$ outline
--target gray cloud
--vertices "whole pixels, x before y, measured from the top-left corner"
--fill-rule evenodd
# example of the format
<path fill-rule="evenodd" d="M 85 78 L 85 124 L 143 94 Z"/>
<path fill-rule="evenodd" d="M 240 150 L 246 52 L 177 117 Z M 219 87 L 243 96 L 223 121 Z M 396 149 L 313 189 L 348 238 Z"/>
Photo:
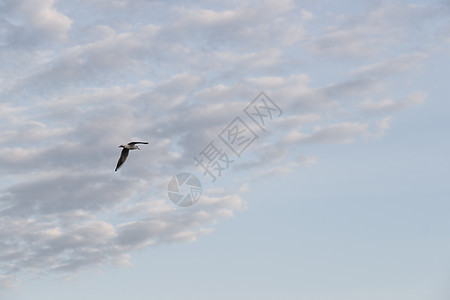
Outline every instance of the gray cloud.
<path fill-rule="evenodd" d="M 24 47 L 31 46 L 42 43 L 42 40 L 55 41 L 60 41 L 66 39 L 71 26 L 72 20 L 68 17 L 60 12 L 55 8 L 53 0 L 24 0 L 14 1 L 6 0 L 1 2 L 1 16 L 4 25 L 9 32 L 6 35 L 6 43 L 11 47 Z"/>
<path fill-rule="evenodd" d="M 343 18 L 341 15 L 331 12 L 325 17 L 334 19 L 334 24 L 326 28 L 319 36 L 315 36 L 308 40 L 305 44 L 307 50 L 319 55 L 340 59 L 345 58 L 354 58 L 361 59 L 367 57 L 373 57 L 381 52 L 389 46 L 393 46 L 405 41 L 409 40 L 411 35 L 422 38 L 422 42 L 434 39 L 436 32 L 429 33 L 429 27 L 425 26 L 417 26 L 417 24 L 425 24 L 440 16 L 439 5 L 431 3 L 428 5 L 419 5 L 403 3 L 392 3 L 384 1 L 373 1 L 365 4 L 369 7 L 365 11 Z"/>
<path fill-rule="evenodd" d="M 261 139 L 241 157 L 233 170 L 241 180 L 286 174 L 297 168 L 313 164 L 317 159 L 307 146 L 352 142 L 368 138 L 380 138 L 389 128 L 392 114 L 424 101 L 426 95 L 421 91 L 398 100 L 389 87 L 396 76 L 413 76 L 411 70 L 420 68 L 431 50 L 410 38 L 411 48 L 384 53 L 384 47 L 399 38 L 409 39 L 402 30 L 388 31 L 392 24 L 411 32 L 420 16 L 430 9 L 409 7 L 404 11 L 395 6 L 337 18 L 332 28 L 314 28 L 324 14 L 292 1 L 253 1 L 249 2 L 225 1 L 212 8 L 199 2 L 118 1 L 84 0 L 76 8 L 69 2 L 37 1 L 2 1 L 2 22 L 5 26 L 0 33 L 5 50 L 0 55 L 5 64 L 0 73 L 0 177 L 0 283 L 6 287 L 27 276 L 43 276 L 54 273 L 70 276 L 80 271 L 109 264 L 127 264 L 133 250 L 164 243 L 190 242 L 202 235 L 211 233 L 216 222 L 246 208 L 242 195 L 246 187 L 222 188 L 218 185 L 205 191 L 199 203 L 187 210 L 177 209 L 166 200 L 166 185 L 173 175 L 187 169 L 196 170 L 192 157 L 197 154 L 229 124 L 260 91 L 264 90 L 284 111 L 282 117 L 271 122 L 266 132 L 257 131 Z M 113 170 L 120 152 L 118 145 L 133 139 L 150 140 L 150 144 L 131 154 L 125 166 L 117 174 Z M 337 78 L 323 80 L 311 69 L 331 69 L 327 64 L 336 57 L 359 57 L 337 71 Z M 312 22 L 313 29 L 308 29 L 307 22 Z"/>

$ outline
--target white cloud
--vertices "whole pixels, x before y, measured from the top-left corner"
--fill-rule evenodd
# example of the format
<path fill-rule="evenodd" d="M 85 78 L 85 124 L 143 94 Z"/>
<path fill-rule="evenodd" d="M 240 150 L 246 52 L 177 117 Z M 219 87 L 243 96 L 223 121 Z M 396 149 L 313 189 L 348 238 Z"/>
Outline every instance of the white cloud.
<path fill-rule="evenodd" d="M 314 18 L 314 14 L 311 12 L 307 10 L 303 9 L 302 8 L 300 12 L 301 14 L 301 19 L 306 21 L 310 20 Z"/>
<path fill-rule="evenodd" d="M 415 105 L 421 104 L 425 102 L 427 95 L 423 92 L 415 92 L 402 99 L 398 101 L 395 101 L 391 99 L 387 99 L 376 102 L 371 100 L 366 100 L 360 103 L 359 105 L 362 110 L 366 112 L 375 113 L 392 113 L 406 108 Z"/>
<path fill-rule="evenodd" d="M 288 21 L 282 14 L 290 11 L 295 8 L 294 2 L 290 0 L 277 1 L 268 0 L 262 1 L 240 2 L 237 8 L 233 9 L 217 11 L 209 9 L 187 8 L 178 6 L 173 8 L 173 12 L 179 16 L 177 20 L 169 27 L 167 33 L 181 39 L 188 36 L 192 38 L 200 39 L 200 43 L 206 42 L 208 47 L 215 48 L 221 44 L 230 44 L 239 48 L 240 43 L 250 44 L 258 46 L 267 47 L 269 38 L 275 44 L 290 45 L 303 38 L 305 32 L 301 24 L 295 24 L 292 20 Z"/>
<path fill-rule="evenodd" d="M 367 124 L 362 123 L 358 123 L 342 122 L 344 123 L 333 124 L 328 126 L 324 128 L 318 128 L 311 134 L 307 136 L 301 138 L 300 142 L 307 143 L 344 143 L 342 144 L 353 142 L 357 138 L 365 133 L 367 128 Z"/>
<path fill-rule="evenodd" d="M 380 137 L 384 136 L 387 130 L 390 129 L 391 125 L 392 117 L 390 116 L 386 116 L 388 117 L 384 117 L 376 122 L 374 125 L 375 133 L 370 133 L 369 136 L 376 137 Z"/>
<path fill-rule="evenodd" d="M 26 45 L 31 42 L 36 43 L 40 43 L 39 39 L 45 38 L 45 39 L 58 41 L 66 39 L 71 26 L 72 20 L 68 17 L 60 12 L 55 8 L 55 4 L 53 0 L 26 0 L 12 1 L 8 0 L 2 2 L 2 14 L 7 23 L 10 30 L 8 38 L 11 44 Z"/>
<path fill-rule="evenodd" d="M 340 59 L 345 58 L 355 58 L 360 59 L 374 57 L 378 55 L 390 47 L 394 47 L 410 39 L 412 34 L 416 37 L 420 36 L 423 43 L 433 37 L 426 26 L 417 26 L 418 23 L 422 24 L 426 24 L 439 14 L 438 9 L 433 3 L 426 5 L 409 5 L 404 3 L 398 2 L 375 1 L 370 3 L 363 3 L 368 6 L 367 9 L 361 12 L 349 15 L 344 15 L 332 12 L 322 16 L 322 22 L 326 25 L 320 35 L 311 37 L 305 45 L 308 50 L 316 54 L 326 57 L 331 57 Z M 325 18 L 330 19 L 332 23 L 325 21 Z"/>
<path fill-rule="evenodd" d="M 403 54 L 396 57 L 392 59 L 388 59 L 384 61 L 369 65 L 362 66 L 351 72 L 350 74 L 354 75 L 375 76 L 377 77 L 386 76 L 402 72 L 410 72 L 414 69 L 418 67 L 427 57 L 426 53 L 422 52 L 415 52 L 410 54 Z"/>
<path fill-rule="evenodd" d="M 409 39 L 401 32 L 412 30 L 411 16 L 417 22 L 417 9 L 409 7 L 404 13 L 395 5 L 391 9 L 380 7 L 370 12 L 340 16 L 315 28 L 329 14 L 291 1 L 228 1 L 215 5 L 210 3 L 178 4 L 149 1 L 80 1 L 76 11 L 68 1 L 2 1 L 2 50 L 0 57 L 5 65 L 0 72 L 0 146 L 0 177 L 0 282 L 7 287 L 32 273 L 38 276 L 54 272 L 70 276 L 79 271 L 109 264 L 126 265 L 133 250 L 162 243 L 191 242 L 205 234 L 210 234 L 218 221 L 246 208 L 242 195 L 246 186 L 208 189 L 193 209 L 178 210 L 166 198 L 167 183 L 177 172 L 194 167 L 193 156 L 204 148 L 263 89 L 284 110 L 282 117 L 273 121 L 259 140 L 238 162 L 233 171 L 239 179 L 287 174 L 298 168 L 313 165 L 318 158 L 309 152 L 308 145 L 324 146 L 330 143 L 349 143 L 365 138 L 379 138 L 389 129 L 393 113 L 425 101 L 425 92 L 411 93 L 409 86 L 406 99 L 399 99 L 391 84 L 397 76 L 412 78 L 411 70 L 418 68 L 425 62 L 430 50 L 411 38 L 411 48 L 382 52 L 398 38 Z M 120 151 L 117 146 L 134 138 L 150 140 L 150 145 L 130 154 L 125 166 L 117 174 L 113 170 Z M 358 59 L 340 61 L 336 70 L 329 66 L 332 55 Z M 392 31 L 386 30 L 399 23 L 398 14 L 402 14 L 403 25 Z M 96 13 L 82 14 L 92 9 Z"/>

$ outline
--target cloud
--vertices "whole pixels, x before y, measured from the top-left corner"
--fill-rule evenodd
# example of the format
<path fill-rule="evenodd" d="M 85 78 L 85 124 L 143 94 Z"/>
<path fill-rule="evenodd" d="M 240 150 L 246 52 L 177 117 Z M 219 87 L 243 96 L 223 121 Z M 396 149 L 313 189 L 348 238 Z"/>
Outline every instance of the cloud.
<path fill-rule="evenodd" d="M 344 122 L 342 123 L 334 124 L 330 125 L 325 128 L 318 128 L 311 134 L 300 139 L 300 142 L 305 143 L 336 143 L 343 144 L 353 142 L 357 137 L 362 135 L 366 132 L 367 124 L 357 123 Z"/>
<path fill-rule="evenodd" d="M 416 73 L 429 56 L 432 47 L 423 48 L 422 43 L 407 35 L 421 18 L 429 19 L 427 7 L 406 7 L 405 12 L 397 5 L 338 16 L 314 6 L 291 1 L 227 1 L 216 4 L 208 2 L 182 3 L 151 1 L 80 1 L 76 9 L 66 1 L 2 1 L 1 60 L 5 62 L 0 74 L 0 166 L 0 283 L 7 287 L 22 279 L 57 274 L 70 277 L 81 271 L 110 264 L 127 265 L 134 250 L 156 245 L 194 241 L 203 235 L 212 233 L 216 223 L 245 209 L 245 182 L 265 176 L 279 176 L 314 164 L 318 159 L 311 148 L 381 137 L 389 129 L 394 113 L 423 102 L 427 96 L 423 91 L 412 93 L 407 83 L 403 99 L 393 87 L 399 85 L 398 77 L 414 82 Z M 219 184 L 205 190 L 201 200 L 192 208 L 179 210 L 166 199 L 167 182 L 178 172 L 190 170 L 206 181 L 192 159 L 237 116 L 241 117 L 259 134 L 259 140 L 240 157 L 232 170 L 239 184 L 223 187 Z M 263 133 L 242 111 L 262 89 L 282 109 L 284 115 L 269 122 Z M 133 139 L 150 140 L 149 145 L 131 153 L 124 167 L 118 172 L 113 171 L 120 152 L 117 146 Z M 409 47 L 385 50 L 399 38 L 408 40 Z M 337 57 L 346 57 L 336 66 L 329 63 Z"/>
<path fill-rule="evenodd" d="M 360 108 L 365 112 L 372 113 L 393 113 L 406 108 L 416 105 L 424 103 L 427 97 L 426 93 L 422 92 L 415 92 L 402 99 L 398 101 L 395 101 L 391 99 L 387 99 L 376 102 L 370 100 L 366 100 L 359 103 Z"/>
<path fill-rule="evenodd" d="M 427 57 L 426 53 L 422 52 L 414 52 L 416 53 L 398 55 L 399 56 L 392 59 L 388 59 L 374 64 L 362 66 L 349 73 L 355 75 L 371 76 L 378 77 L 387 76 L 403 72 L 409 72 L 420 65 Z"/>
<path fill-rule="evenodd" d="M 53 0 L 24 0 L 14 1 L 6 0 L 1 3 L 3 22 L 6 24 L 8 32 L 7 36 L 8 44 L 13 47 L 26 46 L 41 43 L 40 39 L 45 39 L 51 41 L 60 41 L 66 39 L 71 26 L 72 20 L 68 17 L 60 12 L 55 8 L 55 4 Z"/>
<path fill-rule="evenodd" d="M 430 37 L 433 38 L 433 34 L 430 35 L 429 26 L 417 26 L 417 24 L 426 24 L 439 16 L 439 8 L 432 3 L 428 5 L 419 5 L 400 3 L 388 3 L 384 1 L 376 1 L 365 3 L 366 9 L 350 15 L 343 15 L 331 11 L 327 14 L 323 15 L 322 18 L 332 19 L 331 24 L 326 21 L 322 32 L 317 36 L 313 36 L 306 42 L 305 46 L 307 50 L 315 54 L 325 57 L 341 59 L 344 58 L 352 58 L 361 59 L 378 55 L 388 48 L 396 46 L 410 39 L 410 35 L 420 36 L 422 42 L 429 41 Z"/>
<path fill-rule="evenodd" d="M 209 9 L 205 9 L 178 7 L 171 9 L 180 17 L 169 28 L 170 33 L 180 38 L 188 34 L 206 41 L 210 47 L 214 47 L 218 44 L 225 44 L 230 43 L 236 46 L 241 42 L 245 40 L 245 44 L 266 45 L 267 38 L 275 38 L 275 42 L 279 41 L 285 44 L 290 44 L 296 41 L 304 35 L 304 31 L 301 25 L 288 22 L 281 14 L 291 10 L 295 7 L 293 1 L 289 0 L 278 1 L 266 0 L 253 3 L 240 4 L 240 7 L 233 10 L 225 10 L 217 11 Z M 270 25 L 266 20 L 271 20 Z"/>
<path fill-rule="evenodd" d="M 217 193 L 204 196 L 194 210 L 179 213 L 167 200 L 165 190 L 169 178 L 187 166 L 193 166 L 192 160 L 187 158 L 181 159 L 173 141 L 178 137 L 193 137 L 180 144 L 182 151 L 199 151 L 201 144 L 196 143 L 196 130 L 221 123 L 218 117 L 227 108 L 223 105 L 205 107 L 197 113 L 198 107 L 188 104 L 186 95 L 202 82 L 200 77 L 187 74 L 178 74 L 155 84 L 139 83 L 135 86 L 108 90 L 100 88 L 82 90 L 86 94 L 76 97 L 69 93 L 50 100 L 23 108 L 17 106 L 3 105 L 5 117 L 1 120 L 8 129 L 2 137 L 2 176 L 4 180 L 0 194 L 0 232 L 6 236 L 13 234 L 13 240 L 5 238 L 0 263 L 5 285 L 9 285 L 13 274 L 44 274 L 54 272 L 69 276 L 81 270 L 98 267 L 104 264 L 127 263 L 127 255 L 135 249 L 155 244 L 193 241 L 201 235 L 212 232 L 210 226 L 220 219 L 229 217 L 246 205 L 238 195 Z M 132 153 L 128 159 L 127 166 L 118 173 L 112 172 L 119 154 L 118 144 L 133 138 L 151 139 L 150 145 L 137 153 Z M 110 215 L 116 222 L 106 221 L 101 217 Z M 167 116 L 161 116 L 161 111 L 166 111 Z M 143 207 L 148 209 L 143 213 Z"/>

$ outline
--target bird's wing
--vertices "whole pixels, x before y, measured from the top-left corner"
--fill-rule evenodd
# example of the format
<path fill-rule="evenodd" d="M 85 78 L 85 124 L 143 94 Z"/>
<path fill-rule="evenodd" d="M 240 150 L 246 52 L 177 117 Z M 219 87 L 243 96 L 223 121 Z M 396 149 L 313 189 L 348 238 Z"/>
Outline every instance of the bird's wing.
<path fill-rule="evenodd" d="M 115 169 L 116 172 L 120 167 L 126 160 L 129 152 L 129 149 L 124 148 L 121 152 L 121 155 L 117 163 L 117 165 Z"/>
<path fill-rule="evenodd" d="M 128 145 L 144 144 L 148 144 L 148 142 L 132 142 L 128 143 Z"/>

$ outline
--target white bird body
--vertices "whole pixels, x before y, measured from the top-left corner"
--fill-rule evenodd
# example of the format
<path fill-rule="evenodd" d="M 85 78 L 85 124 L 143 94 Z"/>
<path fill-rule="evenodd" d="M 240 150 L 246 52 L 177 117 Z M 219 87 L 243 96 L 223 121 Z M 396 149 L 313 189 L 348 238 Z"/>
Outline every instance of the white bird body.
<path fill-rule="evenodd" d="M 140 148 L 138 146 L 134 145 L 126 144 L 128 145 L 122 145 L 118 146 L 121 147 L 125 149 L 131 150 L 135 150 L 136 149 L 140 150 Z"/>
<path fill-rule="evenodd" d="M 129 152 L 129 150 L 136 150 L 136 149 L 140 150 L 140 148 L 136 145 L 139 144 L 148 144 L 148 142 L 131 142 L 125 145 L 118 146 L 123 148 L 119 159 L 116 166 L 115 171 L 117 171 L 126 160 Z"/>

